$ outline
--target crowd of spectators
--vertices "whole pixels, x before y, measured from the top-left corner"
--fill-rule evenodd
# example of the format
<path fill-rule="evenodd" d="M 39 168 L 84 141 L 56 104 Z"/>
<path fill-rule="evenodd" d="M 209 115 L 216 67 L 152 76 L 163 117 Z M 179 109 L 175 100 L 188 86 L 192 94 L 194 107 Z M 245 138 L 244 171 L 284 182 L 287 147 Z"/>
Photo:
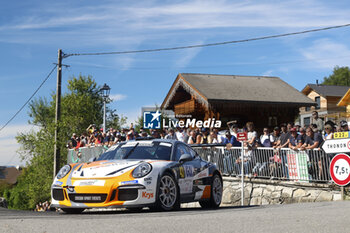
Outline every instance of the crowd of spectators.
<path fill-rule="evenodd" d="M 337 125 L 331 121 L 324 122 L 315 110 L 310 126 L 302 127 L 294 122 L 284 123 L 272 128 L 266 127 L 259 133 L 256 131 L 253 122 L 248 122 L 241 128 L 235 123 L 229 124 L 227 130 L 221 130 L 214 128 L 209 129 L 205 128 L 187 129 L 181 128 L 171 128 L 160 130 L 151 129 L 147 131 L 141 128 L 138 132 L 132 127 L 120 130 L 112 129 L 108 129 L 105 134 L 94 125 L 90 125 L 87 129 L 85 133 L 80 136 L 73 134 L 68 144 L 68 148 L 76 148 L 94 146 L 102 146 L 109 147 L 120 142 L 134 140 L 139 137 L 148 137 L 178 140 L 188 144 L 218 144 L 225 145 L 227 149 L 241 146 L 241 142 L 237 141 L 237 133 L 242 132 L 247 132 L 247 140 L 243 142 L 246 149 L 244 160 L 245 172 L 256 175 L 266 167 L 269 167 L 270 176 L 273 176 L 279 167 L 284 177 L 288 178 L 288 168 L 282 164 L 287 164 L 287 155 L 282 152 L 271 154 L 268 159 L 264 158 L 260 158 L 254 154 L 254 149 L 258 147 L 265 147 L 272 148 L 277 151 L 282 148 L 288 148 L 292 150 L 299 151 L 320 150 L 322 143 L 326 140 L 333 139 L 334 132 L 349 131 L 347 121 L 342 121 Z M 241 156 L 234 156 L 233 164 L 226 166 L 240 174 Z M 320 159 L 316 162 L 317 172 L 320 178 L 323 168 L 327 162 L 322 162 Z M 331 159 L 329 158 L 322 160 L 325 161 Z M 227 172 L 232 174 L 232 171 Z"/>
<path fill-rule="evenodd" d="M 35 209 L 34 210 L 34 211 L 39 212 L 49 211 L 51 210 L 50 207 L 50 203 L 47 201 L 43 202 L 44 203 L 40 202 L 37 204 Z"/>
<path fill-rule="evenodd" d="M 138 133 L 133 127 L 133 125 L 129 128 L 118 130 L 111 128 L 104 133 L 93 124 L 86 129 L 86 132 L 79 136 L 73 133 L 71 138 L 67 144 L 68 149 L 84 147 L 97 146 L 102 145 L 108 147 L 123 141 L 134 140 L 139 137 L 148 137 L 169 139 L 178 140 L 188 144 L 223 144 L 231 146 L 241 146 L 241 144 L 237 139 L 237 132 L 247 132 L 248 139 L 244 144 L 250 148 L 258 147 L 289 148 L 295 150 L 297 149 L 302 150 L 319 148 L 324 140 L 333 139 L 333 132 L 348 131 L 348 126 L 346 121 L 341 121 L 339 126 L 330 121 L 323 123 L 322 119 L 318 117 L 316 110 L 313 114 L 313 120 L 311 125 L 305 128 L 291 122 L 282 124 L 273 128 L 271 133 L 270 128 L 266 127 L 259 133 L 255 130 L 253 122 L 248 122 L 240 129 L 236 123 L 230 125 L 228 130 L 221 131 L 215 128 L 210 129 L 206 128 L 186 129 L 179 127 L 175 129 L 171 128 L 160 130 L 151 129 L 147 131 L 141 128 Z"/>
<path fill-rule="evenodd" d="M 73 132 L 71 139 L 67 142 L 68 149 L 95 146 L 104 146 L 109 147 L 120 142 L 134 140 L 139 137 L 148 137 L 169 139 L 178 140 L 188 144 L 223 144 L 231 146 L 241 146 L 241 144 L 237 139 L 237 132 L 247 132 L 248 139 L 244 144 L 250 148 L 258 147 L 289 148 L 295 150 L 302 150 L 319 148 L 324 140 L 333 139 L 333 132 L 348 131 L 348 125 L 346 121 L 341 121 L 338 127 L 334 122 L 330 121 L 324 123 L 322 119 L 318 117 L 318 113 L 314 111 L 311 125 L 305 128 L 291 122 L 282 124 L 273 128 L 271 133 L 270 128 L 266 127 L 258 134 L 254 127 L 254 122 L 248 122 L 240 129 L 236 123 L 228 125 L 229 129 L 224 131 L 214 128 L 210 129 L 206 128 L 186 129 L 179 127 L 175 129 L 171 128 L 160 130 L 151 129 L 147 131 L 142 128 L 137 133 L 132 124 L 130 128 L 119 130 L 111 128 L 104 133 L 93 124 L 86 129 L 86 132 L 79 136 Z"/>

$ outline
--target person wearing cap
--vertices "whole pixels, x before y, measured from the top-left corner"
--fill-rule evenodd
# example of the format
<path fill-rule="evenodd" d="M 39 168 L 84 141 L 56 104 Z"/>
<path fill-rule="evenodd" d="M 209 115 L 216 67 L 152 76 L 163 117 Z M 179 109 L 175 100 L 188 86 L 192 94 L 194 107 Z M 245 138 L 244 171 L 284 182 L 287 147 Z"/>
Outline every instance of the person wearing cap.
<path fill-rule="evenodd" d="M 348 125 L 347 121 L 343 120 L 340 122 L 340 131 L 343 132 L 349 131 Z"/>
<path fill-rule="evenodd" d="M 226 144 L 231 144 L 232 146 L 237 147 L 241 146 L 241 143 L 238 141 L 237 140 L 235 136 L 231 135 L 230 131 L 228 129 L 225 133 L 225 137 L 222 143 L 228 145 Z"/>
<path fill-rule="evenodd" d="M 317 126 L 318 131 L 321 132 L 324 130 L 324 123 L 322 119 L 320 117 L 319 119 L 318 113 L 317 111 L 313 111 L 312 114 L 312 119 L 311 124 L 316 124 Z"/>
<path fill-rule="evenodd" d="M 297 138 L 298 138 L 297 130 L 294 126 L 290 131 L 291 135 L 289 139 L 289 145 L 288 145 L 290 149 L 295 150 L 299 149 L 298 148 L 298 142 Z"/>

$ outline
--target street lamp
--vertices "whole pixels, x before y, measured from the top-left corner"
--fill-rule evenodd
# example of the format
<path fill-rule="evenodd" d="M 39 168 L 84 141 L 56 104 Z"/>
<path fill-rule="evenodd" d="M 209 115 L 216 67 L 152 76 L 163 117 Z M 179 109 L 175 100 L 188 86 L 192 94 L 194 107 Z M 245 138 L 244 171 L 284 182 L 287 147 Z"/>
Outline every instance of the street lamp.
<path fill-rule="evenodd" d="M 103 87 L 100 90 L 100 92 L 103 94 L 101 95 L 103 98 L 104 104 L 104 108 L 103 125 L 103 133 L 105 133 L 106 127 L 106 101 L 109 96 L 110 90 L 111 88 L 105 83 Z"/>

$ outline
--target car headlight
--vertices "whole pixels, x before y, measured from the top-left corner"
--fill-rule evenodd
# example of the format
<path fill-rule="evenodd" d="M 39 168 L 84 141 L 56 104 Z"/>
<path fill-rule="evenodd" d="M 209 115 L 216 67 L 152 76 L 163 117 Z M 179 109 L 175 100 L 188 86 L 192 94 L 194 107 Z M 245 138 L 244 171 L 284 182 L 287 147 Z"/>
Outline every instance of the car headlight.
<path fill-rule="evenodd" d="M 64 165 L 66 166 L 63 166 L 60 170 L 57 175 L 57 179 L 61 179 L 67 175 L 71 169 L 72 168 L 68 165 Z"/>
<path fill-rule="evenodd" d="M 142 163 L 133 170 L 132 175 L 135 178 L 140 178 L 145 176 L 151 172 L 152 168 L 152 166 L 148 163 Z"/>

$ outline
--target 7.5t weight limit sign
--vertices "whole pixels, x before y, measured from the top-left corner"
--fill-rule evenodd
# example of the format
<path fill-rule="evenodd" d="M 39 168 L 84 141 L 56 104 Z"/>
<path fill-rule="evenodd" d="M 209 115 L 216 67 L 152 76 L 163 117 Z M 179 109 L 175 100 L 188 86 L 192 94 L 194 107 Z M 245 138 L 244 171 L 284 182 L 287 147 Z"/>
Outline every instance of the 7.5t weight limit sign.
<path fill-rule="evenodd" d="M 350 158 L 348 155 L 344 154 L 337 154 L 332 160 L 330 166 L 330 173 L 332 178 L 335 183 L 341 186 L 344 186 L 350 183 Z"/>

